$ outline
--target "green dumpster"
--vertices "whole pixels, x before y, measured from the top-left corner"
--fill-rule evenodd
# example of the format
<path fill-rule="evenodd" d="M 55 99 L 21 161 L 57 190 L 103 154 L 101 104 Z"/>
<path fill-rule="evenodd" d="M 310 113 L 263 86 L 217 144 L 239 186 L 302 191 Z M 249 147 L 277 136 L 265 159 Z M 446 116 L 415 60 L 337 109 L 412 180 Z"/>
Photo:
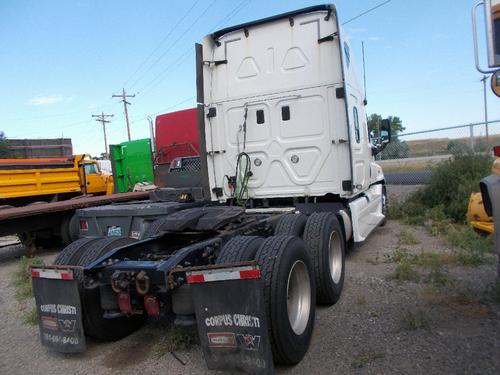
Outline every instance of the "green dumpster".
<path fill-rule="evenodd" d="M 114 181 L 114 186 L 115 192 L 127 192 L 132 191 L 136 183 L 143 182 L 154 183 L 151 147 L 151 142 L 149 138 L 120 143 L 122 144 L 110 145 L 110 150 Z"/>

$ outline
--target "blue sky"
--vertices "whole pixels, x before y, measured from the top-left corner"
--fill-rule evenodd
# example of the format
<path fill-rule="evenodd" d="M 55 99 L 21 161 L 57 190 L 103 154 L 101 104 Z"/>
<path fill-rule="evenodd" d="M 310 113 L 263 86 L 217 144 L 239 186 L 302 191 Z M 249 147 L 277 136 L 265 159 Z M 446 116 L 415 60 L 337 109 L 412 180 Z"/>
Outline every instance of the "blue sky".
<path fill-rule="evenodd" d="M 1 0 L 0 5 L 0 83 L 0 131 L 13 138 L 72 137 L 75 152 L 87 152 L 96 155 L 104 151 L 102 128 L 90 115 L 103 112 L 116 115 L 108 126 L 108 143 L 118 143 L 126 140 L 123 106 L 112 94 L 121 92 L 122 87 L 137 97 L 130 100 L 129 115 L 132 121 L 132 139 L 148 137 L 149 133 L 146 116 L 195 106 L 195 77 L 194 44 L 206 34 L 219 28 L 317 4 L 317 1 L 297 0 L 189 0 L 181 1 L 151 0 L 147 1 L 111 0 L 68 1 L 60 0 Z M 386 5 L 346 25 L 358 63 L 361 68 L 361 41 L 365 42 L 367 67 L 368 113 L 399 116 L 409 132 L 465 123 L 482 121 L 484 116 L 481 76 L 474 68 L 470 14 L 471 0 L 424 0 L 420 1 L 394 0 Z M 378 0 L 338 0 L 336 4 L 342 22 L 382 2 Z M 489 119 L 500 119 L 500 99 L 495 97 L 488 88 Z"/>

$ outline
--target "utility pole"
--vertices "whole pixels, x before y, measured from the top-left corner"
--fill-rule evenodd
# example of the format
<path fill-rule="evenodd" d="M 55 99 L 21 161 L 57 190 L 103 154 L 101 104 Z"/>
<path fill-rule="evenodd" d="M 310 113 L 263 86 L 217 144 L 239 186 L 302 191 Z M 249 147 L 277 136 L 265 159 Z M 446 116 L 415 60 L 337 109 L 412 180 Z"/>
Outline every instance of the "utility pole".
<path fill-rule="evenodd" d="M 127 105 L 128 105 L 132 104 L 125 99 L 127 98 L 131 98 L 135 97 L 135 93 L 134 95 L 127 95 L 124 88 L 123 87 L 122 94 L 113 94 L 112 97 L 119 97 L 124 104 L 124 111 L 127 129 L 128 137 L 129 142 L 131 140 L 130 127 L 129 123 Z"/>
<path fill-rule="evenodd" d="M 489 143 L 489 135 L 488 118 L 487 99 L 487 92 L 486 83 L 488 78 L 487 74 L 486 76 L 485 74 L 481 80 L 483 83 L 484 106 L 485 129 L 486 133 L 486 140 L 487 146 Z"/>
<path fill-rule="evenodd" d="M 105 149 L 105 155 L 108 155 L 108 148 L 106 132 L 106 123 L 108 123 L 111 121 L 106 119 L 114 116 L 113 114 L 104 114 L 104 112 L 103 112 L 99 115 L 92 115 L 92 117 L 95 117 L 97 121 L 102 123 L 103 131 L 104 135 Z"/>

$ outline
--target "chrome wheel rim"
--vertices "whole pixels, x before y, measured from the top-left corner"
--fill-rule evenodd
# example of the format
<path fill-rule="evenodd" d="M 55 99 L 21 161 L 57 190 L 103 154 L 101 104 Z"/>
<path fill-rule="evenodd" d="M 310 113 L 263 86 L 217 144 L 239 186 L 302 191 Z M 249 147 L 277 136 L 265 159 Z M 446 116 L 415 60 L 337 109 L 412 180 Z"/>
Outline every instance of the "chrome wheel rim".
<path fill-rule="evenodd" d="M 335 284 L 339 283 L 341 277 L 342 271 L 342 252 L 341 239 L 336 231 L 331 233 L 329 241 L 329 261 L 331 276 L 332 279 Z"/>
<path fill-rule="evenodd" d="M 287 287 L 287 309 L 289 322 L 292 329 L 296 335 L 301 335 L 305 330 L 309 320 L 311 305 L 311 289 L 309 272 L 304 262 L 299 260 L 293 264 L 289 273 Z"/>

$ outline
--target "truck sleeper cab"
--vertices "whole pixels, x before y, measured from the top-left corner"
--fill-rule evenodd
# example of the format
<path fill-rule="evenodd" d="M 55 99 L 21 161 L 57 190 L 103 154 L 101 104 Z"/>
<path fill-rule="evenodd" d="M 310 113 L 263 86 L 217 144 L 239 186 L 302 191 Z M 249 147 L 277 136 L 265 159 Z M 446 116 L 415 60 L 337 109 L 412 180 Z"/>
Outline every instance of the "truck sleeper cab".
<path fill-rule="evenodd" d="M 257 267 L 260 277 L 273 359 L 276 363 L 297 364 L 307 352 L 314 324 L 316 303 L 334 305 L 341 296 L 345 272 L 345 250 L 348 241 L 361 242 L 385 219 L 385 189 L 382 171 L 373 161 L 373 146 L 369 144 L 363 98 L 355 79 L 354 64 L 348 43 L 339 25 L 334 5 L 320 5 L 221 30 L 205 37 L 202 44 L 196 46 L 198 103 L 202 187 L 211 198 L 203 207 L 186 207 L 159 219 L 153 236 L 139 241 L 128 238 L 83 238 L 64 249 L 56 260 L 58 267 L 72 266 L 77 280 L 84 313 L 83 326 L 87 335 L 108 340 L 126 336 L 140 325 L 145 316 L 175 314 L 177 325 L 192 324 L 196 305 L 201 302 L 191 299 L 190 272 L 246 265 Z M 382 148 L 390 139 L 390 131 L 377 147 Z M 221 289 L 220 304 L 226 303 L 228 298 Z"/>

